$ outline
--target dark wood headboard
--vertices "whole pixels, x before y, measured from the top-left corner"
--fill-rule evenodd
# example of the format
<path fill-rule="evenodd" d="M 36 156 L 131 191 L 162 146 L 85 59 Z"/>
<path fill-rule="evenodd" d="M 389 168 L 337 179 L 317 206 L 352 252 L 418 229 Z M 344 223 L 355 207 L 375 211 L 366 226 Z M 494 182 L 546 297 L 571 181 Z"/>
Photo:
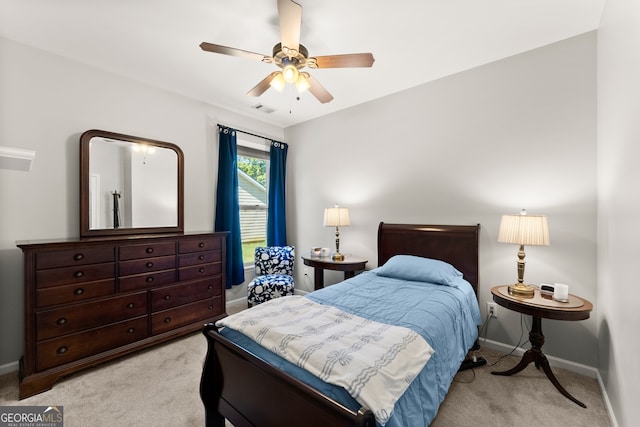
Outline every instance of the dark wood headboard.
<path fill-rule="evenodd" d="M 479 270 L 478 252 L 480 224 L 469 226 L 453 225 L 427 225 L 405 224 L 389 224 L 381 222 L 378 229 L 378 266 L 382 265 L 392 256 L 400 254 L 412 255 L 441 260 L 447 262 L 463 273 L 463 277 L 472 285 L 477 295 L 478 292 Z"/>

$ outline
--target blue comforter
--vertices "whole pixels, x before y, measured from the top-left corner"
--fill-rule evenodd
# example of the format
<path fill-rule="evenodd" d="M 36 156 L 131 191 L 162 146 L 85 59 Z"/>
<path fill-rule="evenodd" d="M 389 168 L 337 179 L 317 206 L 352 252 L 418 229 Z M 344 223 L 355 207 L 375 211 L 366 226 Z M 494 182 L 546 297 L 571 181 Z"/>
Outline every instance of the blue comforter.
<path fill-rule="evenodd" d="M 305 296 L 317 303 L 332 305 L 344 311 L 379 322 L 410 328 L 422 335 L 435 351 L 428 363 L 396 404 L 390 420 L 386 425 L 391 427 L 414 426 L 427 426 L 435 416 L 465 355 L 477 339 L 480 316 L 476 296 L 470 284 L 460 277 L 453 280 L 446 285 L 406 280 L 378 275 L 376 269 L 361 274 L 338 284 L 310 293 Z M 272 353 L 245 336 L 228 328 L 222 328 L 221 334 L 272 364 L 285 371 L 353 410 L 358 410 L 361 406 L 342 388 L 325 383 L 318 378 Z"/>

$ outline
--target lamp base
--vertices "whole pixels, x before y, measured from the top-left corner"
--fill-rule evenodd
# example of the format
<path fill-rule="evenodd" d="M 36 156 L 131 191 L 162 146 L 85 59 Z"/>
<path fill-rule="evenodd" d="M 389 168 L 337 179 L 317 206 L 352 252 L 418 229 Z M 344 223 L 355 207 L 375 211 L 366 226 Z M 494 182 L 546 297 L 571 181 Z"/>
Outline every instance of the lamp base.
<path fill-rule="evenodd" d="M 535 293 L 535 289 L 531 286 L 520 283 L 512 285 L 508 285 L 508 291 L 509 295 L 516 297 L 523 298 L 533 298 Z"/>
<path fill-rule="evenodd" d="M 332 256 L 332 260 L 335 261 L 344 261 L 345 257 L 344 255 L 338 252 L 337 252 Z"/>

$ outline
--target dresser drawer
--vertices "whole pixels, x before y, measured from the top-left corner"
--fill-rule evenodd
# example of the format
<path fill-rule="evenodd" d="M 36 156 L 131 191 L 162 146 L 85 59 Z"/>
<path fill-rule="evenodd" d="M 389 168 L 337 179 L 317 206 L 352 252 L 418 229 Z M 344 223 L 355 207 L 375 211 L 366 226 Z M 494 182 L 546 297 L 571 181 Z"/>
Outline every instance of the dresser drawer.
<path fill-rule="evenodd" d="M 194 279 L 202 278 L 215 275 L 220 274 L 222 270 L 222 266 L 220 262 L 217 263 L 207 264 L 181 268 L 178 269 L 178 280 L 183 281 Z"/>
<path fill-rule="evenodd" d="M 147 314 L 147 296 L 146 291 L 122 296 L 92 301 L 54 309 L 40 311 L 36 313 L 37 341 L 43 340 L 91 328 L 102 326 L 111 323 Z"/>
<path fill-rule="evenodd" d="M 204 237 L 200 239 L 190 239 L 180 240 L 178 243 L 179 253 L 185 253 L 205 251 L 217 250 L 221 249 L 221 237 Z"/>
<path fill-rule="evenodd" d="M 71 249 L 46 251 L 36 252 L 35 257 L 36 270 L 80 265 L 104 263 L 115 261 L 115 246 L 99 246 L 97 247 L 83 247 Z"/>
<path fill-rule="evenodd" d="M 43 307 L 62 304 L 111 295 L 115 292 L 115 279 L 112 278 L 107 280 L 99 281 L 45 288 L 36 290 L 36 307 L 40 308 Z"/>
<path fill-rule="evenodd" d="M 216 276 L 209 279 L 190 282 L 151 290 L 151 311 L 153 312 L 166 309 L 177 306 L 216 296 L 220 296 L 222 291 L 222 281 L 221 276 Z"/>
<path fill-rule="evenodd" d="M 127 261 L 121 261 L 119 264 L 119 276 L 124 276 L 148 272 L 172 269 L 175 269 L 175 255 L 171 255 L 169 256 L 157 257 Z"/>
<path fill-rule="evenodd" d="M 143 289 L 147 289 L 147 288 L 170 284 L 176 281 L 176 270 L 166 270 L 163 271 L 145 274 L 123 277 L 119 279 L 119 288 L 120 292 L 124 292 Z"/>
<path fill-rule="evenodd" d="M 119 250 L 119 260 L 127 260 L 160 256 L 171 255 L 175 254 L 175 242 L 170 241 L 168 242 L 153 242 L 144 244 L 121 246 Z"/>
<path fill-rule="evenodd" d="M 108 263 L 85 265 L 36 271 L 36 288 L 43 288 L 61 285 L 76 284 L 96 281 L 113 278 L 115 274 L 115 262 Z"/>
<path fill-rule="evenodd" d="M 178 257 L 178 266 L 182 267 L 195 265 L 220 261 L 221 257 L 221 250 L 215 250 L 213 251 L 196 252 L 185 254 L 180 254 Z"/>
<path fill-rule="evenodd" d="M 73 334 L 58 338 L 41 342 L 36 345 L 36 369 L 40 371 L 102 352 L 141 340 L 148 336 L 147 325 L 147 315 L 137 318 L 82 332 Z"/>
<path fill-rule="evenodd" d="M 203 322 L 210 320 L 224 312 L 222 305 L 222 297 L 214 297 L 209 299 L 189 304 L 152 314 L 151 319 L 151 332 L 153 336 L 179 327 L 197 322 Z"/>

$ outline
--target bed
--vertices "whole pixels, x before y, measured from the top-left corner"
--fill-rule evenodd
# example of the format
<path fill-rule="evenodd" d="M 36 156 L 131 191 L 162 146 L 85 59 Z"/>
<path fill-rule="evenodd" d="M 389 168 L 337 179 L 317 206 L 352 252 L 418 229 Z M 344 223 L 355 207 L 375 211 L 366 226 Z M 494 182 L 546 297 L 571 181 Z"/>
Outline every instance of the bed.
<path fill-rule="evenodd" d="M 379 223 L 378 231 L 378 268 L 299 298 L 303 303 L 337 307 L 343 313 L 414 330 L 430 344 L 433 350 L 424 367 L 409 383 L 386 422 L 386 426 L 428 425 L 434 416 L 468 350 L 475 344 L 480 317 L 477 302 L 478 276 L 478 245 L 479 225 L 468 226 L 395 224 Z M 225 426 L 225 418 L 235 426 L 280 426 L 291 425 L 320 426 L 379 426 L 373 411 L 353 398 L 344 388 L 326 383 L 292 363 L 258 345 L 249 337 L 231 328 L 209 324 L 202 330 L 208 342 L 208 350 L 202 373 L 200 392 L 205 409 L 206 426 Z M 455 277 L 451 286 L 421 281 L 423 277 L 394 277 L 405 271 L 403 262 L 414 261 L 416 257 L 427 258 L 453 267 L 463 275 L 460 281 Z M 464 300 L 469 306 L 456 302 L 460 307 L 460 313 L 448 314 L 421 312 L 427 303 L 403 295 L 405 287 L 411 292 L 417 288 L 434 288 L 438 297 L 435 305 L 442 305 L 442 300 Z M 429 326 L 417 325 L 422 318 L 429 318 Z M 382 291 L 380 283 L 387 285 L 394 292 Z M 448 318 L 464 321 L 459 324 L 448 324 Z M 381 309 L 380 301 L 395 310 Z M 403 300 L 409 302 L 412 308 L 402 308 Z"/>

